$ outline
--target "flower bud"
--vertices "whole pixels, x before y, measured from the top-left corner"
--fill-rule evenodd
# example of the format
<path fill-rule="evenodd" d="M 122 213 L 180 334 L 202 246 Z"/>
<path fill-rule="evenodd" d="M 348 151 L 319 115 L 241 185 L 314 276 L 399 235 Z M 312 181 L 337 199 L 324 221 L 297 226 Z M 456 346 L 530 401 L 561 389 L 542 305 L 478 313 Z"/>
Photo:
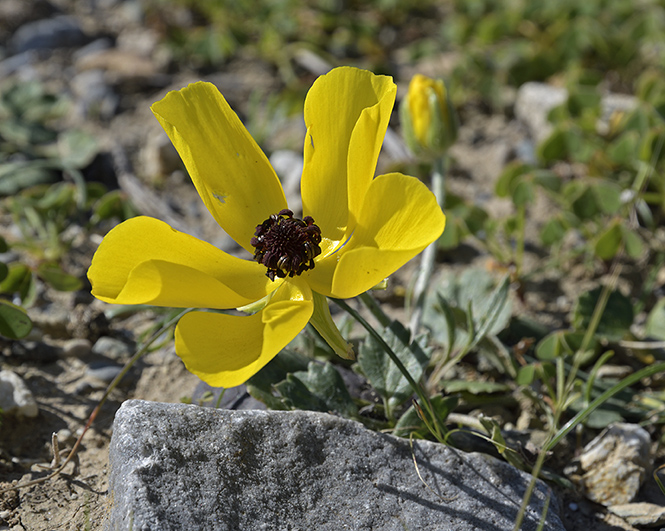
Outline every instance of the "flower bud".
<path fill-rule="evenodd" d="M 418 156 L 441 157 L 455 141 L 457 137 L 458 122 L 456 114 L 448 96 L 444 83 L 440 80 L 435 80 L 417 73 L 410 82 L 407 95 L 402 101 L 400 107 L 400 116 L 404 138 L 410 149 Z"/>

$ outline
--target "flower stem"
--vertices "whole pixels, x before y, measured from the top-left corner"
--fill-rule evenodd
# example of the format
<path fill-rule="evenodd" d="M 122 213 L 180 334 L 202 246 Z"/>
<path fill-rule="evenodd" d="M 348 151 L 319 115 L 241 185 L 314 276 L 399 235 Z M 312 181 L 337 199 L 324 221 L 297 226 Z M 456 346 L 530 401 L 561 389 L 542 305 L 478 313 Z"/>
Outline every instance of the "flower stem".
<path fill-rule="evenodd" d="M 339 299 L 331 298 L 331 300 L 355 319 L 381 346 L 409 383 L 411 387 L 418 396 L 430 419 L 423 419 L 436 439 L 443 443 L 444 437 L 447 432 L 442 420 L 436 415 L 433 407 L 420 384 L 415 381 L 397 355 L 378 332 L 361 316 L 359 312 L 350 306 L 346 301 Z M 366 306 L 383 326 L 388 326 L 390 323 L 389 317 L 385 315 L 376 302 L 369 294 L 365 293 L 358 297 Z"/>
<path fill-rule="evenodd" d="M 433 273 L 436 259 L 437 245 L 438 241 L 434 241 L 422 252 L 420 266 L 413 290 L 412 297 L 412 311 L 409 326 L 412 338 L 415 337 L 419 329 L 424 309 L 426 294 L 426 290 Z M 445 186 L 446 156 L 436 158 L 433 164 L 431 179 L 431 187 L 439 206 L 443 209 L 445 201 Z"/>

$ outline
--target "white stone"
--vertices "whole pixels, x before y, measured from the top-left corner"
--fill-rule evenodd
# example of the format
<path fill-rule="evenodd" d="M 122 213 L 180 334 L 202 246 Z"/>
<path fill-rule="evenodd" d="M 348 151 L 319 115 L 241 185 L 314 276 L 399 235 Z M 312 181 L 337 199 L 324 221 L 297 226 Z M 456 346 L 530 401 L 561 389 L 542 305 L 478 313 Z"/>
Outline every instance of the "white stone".
<path fill-rule="evenodd" d="M 39 413 L 37 404 L 32 393 L 27 387 L 23 380 L 14 372 L 7 370 L 2 370 L 0 373 L 0 409 L 5 414 L 11 414 L 28 417 L 36 417 Z"/>
<path fill-rule="evenodd" d="M 519 88 L 516 99 L 515 106 L 515 116 L 522 122 L 527 125 L 536 142 L 539 143 L 546 139 L 551 133 L 553 128 L 547 117 L 550 110 L 564 103 L 568 97 L 568 93 L 566 89 L 536 82 L 527 82 Z"/>
<path fill-rule="evenodd" d="M 610 426 L 586 446 L 578 459 L 583 473 L 581 480 L 587 497 L 593 501 L 607 506 L 630 503 L 639 490 L 652 460 L 650 454 L 650 437 L 647 431 L 638 425 L 618 423 Z"/>

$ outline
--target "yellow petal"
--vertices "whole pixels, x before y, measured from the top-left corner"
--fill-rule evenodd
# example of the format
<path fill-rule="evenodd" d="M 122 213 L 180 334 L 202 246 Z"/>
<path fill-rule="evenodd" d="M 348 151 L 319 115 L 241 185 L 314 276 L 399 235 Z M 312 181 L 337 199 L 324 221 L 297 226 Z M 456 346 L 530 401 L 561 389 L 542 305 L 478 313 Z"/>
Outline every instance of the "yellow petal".
<path fill-rule="evenodd" d="M 312 292 L 314 304 L 314 311 L 310 321 L 314 327 L 321 336 L 335 352 L 339 356 L 345 359 L 355 359 L 355 355 L 351 344 L 344 339 L 332 318 L 327 298 L 316 292 Z"/>
<path fill-rule="evenodd" d="M 316 264 L 315 268 L 304 275 L 313 290 L 325 295 L 340 298 L 351 298 L 368 290 L 393 273 L 441 235 L 445 225 L 445 218 L 434 196 L 425 185 L 415 178 L 395 173 L 377 177 L 370 185 L 365 198 L 354 234 L 345 246 Z"/>
<path fill-rule="evenodd" d="M 256 227 L 271 215 L 287 207 L 286 201 L 280 182 L 264 154 L 216 87 L 209 83 L 197 82 L 179 91 L 171 91 L 161 100 L 152 105 L 151 109 L 170 138 L 181 157 L 198 192 L 208 209 L 223 229 L 240 245 L 249 251 L 254 252 L 250 242 Z"/>
<path fill-rule="evenodd" d="M 368 187 L 374 175 L 378 156 L 385 134 L 395 99 L 396 88 L 390 77 L 374 75 L 370 72 L 349 67 L 340 67 L 315 80 L 306 98 L 304 113 L 307 132 L 304 148 L 304 166 L 301 185 L 304 214 L 312 216 L 326 238 L 338 242 L 353 231 L 358 211 Z"/>
<path fill-rule="evenodd" d="M 122 223 L 111 230 L 101 243 L 93 258 L 88 274 L 92 287 L 92 294 L 102 301 L 120 304 L 149 304 L 173 307 L 234 308 L 254 301 L 263 297 L 278 286 L 265 277 L 265 267 L 255 262 L 234 257 L 208 243 L 173 229 L 165 223 L 150 217 L 136 217 Z"/>
<path fill-rule="evenodd" d="M 243 383 L 261 369 L 305 327 L 313 312 L 312 294 L 306 283 L 299 279 L 289 279 L 283 283 L 263 310 L 251 316 L 242 317 L 206 312 L 192 312 L 185 315 L 178 323 L 175 336 L 176 351 L 190 371 L 212 386 L 217 387 L 233 387 Z"/>

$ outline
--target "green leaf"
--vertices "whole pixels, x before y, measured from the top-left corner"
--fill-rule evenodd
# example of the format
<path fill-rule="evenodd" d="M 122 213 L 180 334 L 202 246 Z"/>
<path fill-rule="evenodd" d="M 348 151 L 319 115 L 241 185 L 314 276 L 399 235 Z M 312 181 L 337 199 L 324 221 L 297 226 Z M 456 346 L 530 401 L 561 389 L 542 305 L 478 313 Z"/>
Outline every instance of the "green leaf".
<path fill-rule="evenodd" d="M 534 199 L 534 195 L 533 186 L 531 182 L 524 180 L 516 185 L 513 191 L 512 196 L 513 201 L 516 206 L 523 206 L 528 205 L 533 203 Z"/>
<path fill-rule="evenodd" d="M 634 311 L 630 300 L 618 291 L 611 291 L 604 311 L 596 331 L 596 335 L 614 341 L 620 341 L 629 330 L 634 320 Z M 574 327 L 578 330 L 585 330 L 589 326 L 594 309 L 599 299 L 602 288 L 598 287 L 580 296 L 574 309 L 572 319 Z"/>
<path fill-rule="evenodd" d="M 479 206 L 475 205 L 471 205 L 466 214 L 463 218 L 466 225 L 468 229 L 471 234 L 476 234 L 484 228 L 485 223 L 489 216 L 487 212 Z"/>
<path fill-rule="evenodd" d="M 564 160 L 568 158 L 569 148 L 569 143 L 570 131 L 565 128 L 557 127 L 553 131 L 548 138 L 543 141 L 537 148 L 537 157 L 546 164 L 560 160 Z"/>
<path fill-rule="evenodd" d="M 661 128 L 649 130 L 645 136 L 639 149 L 638 154 L 639 160 L 651 164 L 657 164 L 665 155 L 665 133 Z"/>
<path fill-rule="evenodd" d="M 621 206 L 621 190 L 617 185 L 606 181 L 596 182 L 592 189 L 596 198 L 596 203 L 602 212 L 608 214 L 615 215 Z"/>
<path fill-rule="evenodd" d="M 274 395 L 272 386 L 276 383 L 286 379 L 288 374 L 307 369 L 310 358 L 303 354 L 295 350 L 295 344 L 300 342 L 301 333 L 290 344 L 281 351 L 262 369 L 246 383 L 249 394 L 256 399 L 262 402 L 271 409 L 283 410 L 289 409 L 280 397 Z"/>
<path fill-rule="evenodd" d="M 0 262 L 0 282 L 2 282 L 7 276 L 9 272 L 8 266 L 3 262 Z"/>
<path fill-rule="evenodd" d="M 468 268 L 460 275 L 452 275 L 442 278 L 442 282 L 436 290 L 438 296 L 430 298 L 431 303 L 426 306 L 423 318 L 424 324 L 429 328 L 433 340 L 439 344 L 453 348 L 462 348 L 469 343 L 469 329 L 467 325 L 469 303 L 475 320 L 473 326 L 477 330 L 482 330 L 485 335 L 495 335 L 507 327 L 510 320 L 512 310 L 508 292 L 504 284 L 495 289 L 496 279 L 485 268 Z M 454 317 L 456 330 L 454 335 L 455 339 L 455 346 L 448 345 L 450 334 L 449 328 L 441 302 L 443 299 L 449 307 Z M 483 338 L 477 334 L 475 340 L 478 341 Z"/>
<path fill-rule="evenodd" d="M 418 438 L 430 438 L 430 433 L 420 418 L 416 409 L 412 405 L 399 419 L 395 426 L 392 434 L 399 437 L 408 437 L 412 435 Z M 448 416 L 455 408 L 459 402 L 459 398 L 454 396 L 443 397 L 439 395 L 430 398 L 430 402 L 435 412 L 436 416 L 445 422 Z"/>
<path fill-rule="evenodd" d="M 566 234 L 566 230 L 560 219 L 554 218 L 547 221 L 543 227 L 540 234 L 541 241 L 543 245 L 548 246 L 561 242 Z"/>
<path fill-rule="evenodd" d="M 495 194 L 499 197 L 507 197 L 511 195 L 517 183 L 521 181 L 521 177 L 530 170 L 530 166 L 519 162 L 514 162 L 507 165 L 497 180 L 495 187 Z"/>
<path fill-rule="evenodd" d="M 274 385 L 275 388 L 281 396 L 283 403 L 290 409 L 298 409 L 302 410 L 328 412 L 328 407 L 325 401 L 311 392 L 303 382 L 292 374 L 288 374 L 286 379 Z"/>
<path fill-rule="evenodd" d="M 0 284 L 0 293 L 14 294 L 15 293 L 23 293 L 27 289 L 26 285 L 30 283 L 32 274 L 28 266 L 20 263 L 10 263 L 8 273 L 4 280 Z"/>
<path fill-rule="evenodd" d="M 470 381 L 462 380 L 449 380 L 441 382 L 441 386 L 444 391 L 450 394 L 464 392 L 474 395 L 500 393 L 511 392 L 509 385 L 493 382 Z"/>
<path fill-rule="evenodd" d="M 646 322 L 645 332 L 647 337 L 660 340 L 665 340 L 665 298 L 660 298 L 649 313 Z"/>
<path fill-rule="evenodd" d="M 501 456 L 502 454 L 506 460 L 511 464 L 516 467 L 523 470 L 528 469 L 522 457 L 507 445 L 505 439 L 503 438 L 499 424 L 496 420 L 490 417 L 481 416 L 479 420 L 482 425 L 489 435 L 491 441 Z"/>
<path fill-rule="evenodd" d="M 538 359 L 544 361 L 552 361 L 559 357 L 567 357 L 576 353 L 581 346 L 584 339 L 584 332 L 578 331 L 565 331 L 559 330 L 551 333 L 544 338 L 537 344 L 535 352 Z M 592 340 L 589 348 L 593 354 L 597 346 L 597 340 Z"/>
<path fill-rule="evenodd" d="M 594 246 L 594 251 L 596 255 L 603 260 L 610 260 L 616 255 L 620 248 L 623 240 L 619 221 L 615 221 L 610 226 L 610 227 L 601 233 Z"/>
<path fill-rule="evenodd" d="M 44 187 L 43 194 L 38 200 L 35 205 L 38 210 L 43 211 L 54 209 L 60 209 L 74 204 L 76 191 L 74 187 L 68 183 L 61 182 L 45 188 Z"/>
<path fill-rule="evenodd" d="M 623 223 L 621 227 L 626 253 L 632 258 L 636 259 L 641 257 L 643 252 L 643 241 L 639 234 L 635 231 L 629 228 Z"/>
<path fill-rule="evenodd" d="M 57 176 L 52 170 L 46 167 L 41 162 L 25 161 L 19 162 L 9 162 L 0 164 L 0 195 L 14 195 L 26 188 L 39 184 L 54 182 Z"/>
<path fill-rule="evenodd" d="M 562 355 L 563 348 L 561 341 L 562 331 L 555 331 L 544 338 L 538 343 L 535 350 L 536 356 L 539 360 L 549 361 L 557 358 Z M 571 354 L 568 351 L 567 354 Z"/>
<path fill-rule="evenodd" d="M 83 285 L 82 281 L 78 278 L 63 271 L 57 264 L 43 263 L 37 268 L 37 273 L 45 282 L 58 291 L 75 291 L 81 289 Z"/>
<path fill-rule="evenodd" d="M 123 206 L 126 201 L 121 190 L 114 190 L 103 195 L 93 206 L 94 220 L 97 221 L 102 221 L 116 217 L 122 219 L 123 217 Z"/>
<path fill-rule="evenodd" d="M 0 253 L 5 253 L 8 251 L 9 247 L 5 239 L 1 236 L 0 237 Z"/>
<path fill-rule="evenodd" d="M 535 170 L 533 173 L 533 183 L 551 192 L 559 192 L 561 188 L 562 184 L 562 180 L 560 176 L 553 172 L 548 170 L 539 170 Z"/>
<path fill-rule="evenodd" d="M 89 165 L 97 154 L 98 148 L 97 141 L 90 134 L 77 129 L 68 130 L 61 134 L 58 139 L 58 152 L 60 156 L 60 162 L 64 168 L 82 169 Z"/>
<path fill-rule="evenodd" d="M 20 148 L 26 148 L 55 141 L 57 137 L 57 133 L 41 124 L 33 122 L 28 122 L 14 118 L 0 120 L 0 136 L 17 147 Z"/>
<path fill-rule="evenodd" d="M 0 299 L 0 335 L 10 339 L 19 339 L 28 335 L 32 328 L 32 323 L 27 314 L 26 310 L 7 301 Z"/>
<path fill-rule="evenodd" d="M 381 346 L 371 335 L 361 344 L 358 354 L 358 366 L 377 393 L 386 401 L 391 410 L 404 402 L 412 396 L 414 392 L 408 381 Z M 427 336 L 423 334 L 410 343 L 410 334 L 399 321 L 393 321 L 389 328 L 384 328 L 380 333 L 382 337 L 401 361 L 413 379 L 418 383 L 430 358 L 432 349 L 426 347 L 427 341 Z"/>
<path fill-rule="evenodd" d="M 590 219 L 596 216 L 599 212 L 596 196 L 590 186 L 584 184 L 580 184 L 579 193 L 576 198 L 573 199 L 571 203 L 571 208 L 574 214 L 579 218 L 583 220 Z"/>
<path fill-rule="evenodd" d="M 332 364 L 328 362 L 321 364 L 314 362 L 310 362 L 307 371 L 301 371 L 293 373 L 293 377 L 298 379 L 306 386 L 310 393 L 325 403 L 327 408 L 323 411 L 335 412 L 347 418 L 351 418 L 357 415 L 357 408 L 345 385 L 344 381 L 339 373 Z"/>
<path fill-rule="evenodd" d="M 494 291 L 488 299 L 487 310 L 476 320 L 475 333 L 471 348 L 477 344 L 488 335 L 498 333 L 509 324 L 505 321 L 504 310 L 508 304 L 508 299 L 510 283 L 509 277 L 505 276 L 502 282 Z M 498 321 L 501 321 L 501 327 L 496 326 Z"/>
<path fill-rule="evenodd" d="M 591 413 L 584 422 L 584 425 L 592 429 L 596 429 L 600 430 L 606 428 L 609 424 L 625 421 L 619 412 L 612 410 L 598 408 Z"/>
<path fill-rule="evenodd" d="M 536 368 L 533 364 L 529 364 L 520 368 L 518 371 L 517 376 L 515 381 L 519 385 L 531 385 L 535 379 L 536 375 Z"/>
<path fill-rule="evenodd" d="M 607 148 L 607 154 L 614 163 L 628 166 L 632 166 L 635 160 L 635 155 L 639 146 L 640 136 L 637 131 L 628 131 L 613 141 Z"/>

